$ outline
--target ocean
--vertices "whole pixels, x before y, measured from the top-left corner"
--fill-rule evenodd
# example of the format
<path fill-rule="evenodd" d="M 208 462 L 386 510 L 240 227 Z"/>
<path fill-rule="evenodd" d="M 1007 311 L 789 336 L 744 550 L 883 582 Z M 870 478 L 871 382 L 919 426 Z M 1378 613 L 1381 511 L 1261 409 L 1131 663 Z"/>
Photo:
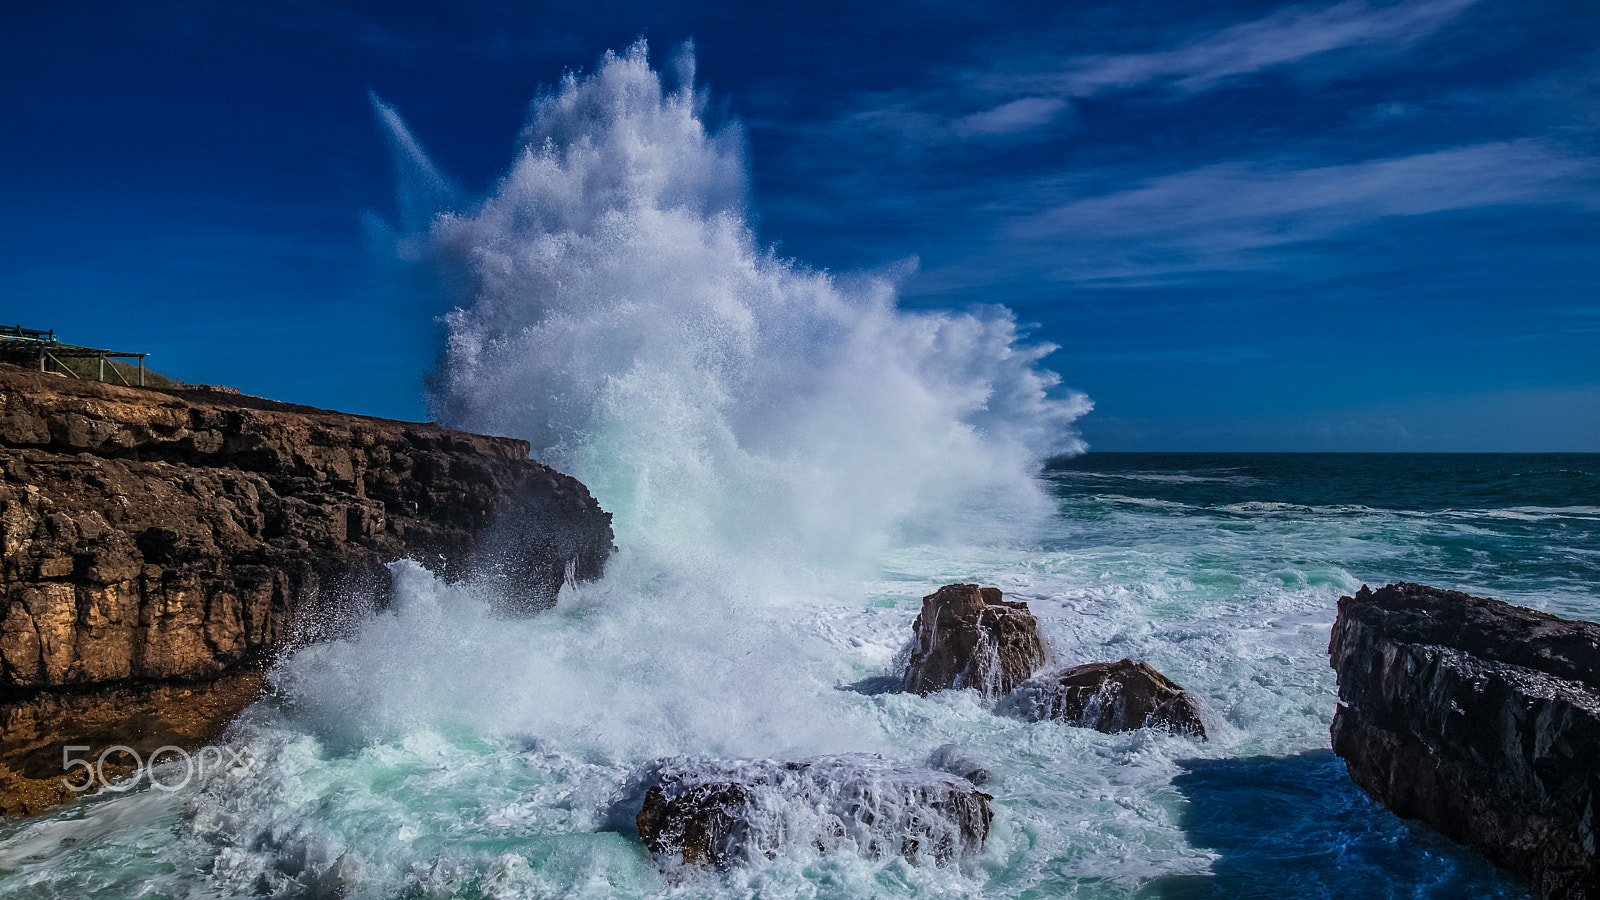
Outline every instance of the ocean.
<path fill-rule="evenodd" d="M 1073 424 L 1091 405 L 1045 366 L 1071 372 L 1001 306 L 956 313 L 900 310 L 894 271 L 844 278 L 809 269 L 760 245 L 749 223 L 747 167 L 737 127 L 708 128 L 688 58 L 662 77 L 639 44 L 538 98 L 508 174 L 486 199 L 429 196 L 439 179 L 395 115 L 396 145 L 411 154 L 410 201 L 437 205 L 420 230 L 395 236 L 404 264 L 429 267 L 447 292 L 447 347 L 428 383 L 434 417 L 450 426 L 529 439 L 536 457 L 581 478 L 614 516 L 619 550 L 602 581 L 564 586 L 555 607 L 535 616 L 507 616 L 495 582 L 442 583 L 413 561 L 394 562 L 394 603 L 311 633 L 272 667 L 270 695 L 244 713 L 211 754 L 165 761 L 138 779 L 37 819 L 0 825 L 0 894 L 8 898 L 917 898 L 1526 898 L 1519 882 L 1365 798 L 1327 748 L 1337 692 L 1326 649 L 1339 595 L 1402 580 L 1485 595 L 1571 617 L 1600 618 L 1600 455 L 1111 454 L 1085 450 Z M 816 848 L 813 810 L 774 808 L 790 838 L 772 854 L 719 871 L 661 873 L 640 844 L 633 824 L 652 764 L 661 759 L 789 760 L 866 753 L 906 766 L 962 756 L 991 771 L 994 819 L 983 850 L 947 865 Z M 952 581 L 989 584 L 1030 605 L 1061 663 L 1144 659 L 1200 698 L 1210 741 L 1150 730 L 1113 734 L 1004 716 L 970 690 L 918 696 L 889 689 L 923 596 Z"/>
<path fill-rule="evenodd" d="M 1154 454 L 1091 453 L 1054 461 L 1040 473 L 1056 508 L 1034 541 L 894 546 L 873 576 L 852 586 L 811 582 L 743 620 L 696 620 L 709 584 L 629 571 L 568 591 L 557 608 L 535 619 L 501 620 L 469 589 L 438 584 L 415 565 L 396 566 L 402 601 L 347 640 L 305 648 L 275 672 L 276 694 L 247 713 L 228 738 L 239 752 L 177 791 L 140 785 L 0 830 L 0 890 L 6 897 L 730 897 L 1431 898 L 1528 896 L 1517 880 L 1365 798 L 1327 747 L 1336 689 L 1325 650 L 1338 596 L 1400 579 L 1482 594 L 1572 617 L 1600 618 L 1600 455 Z M 996 775 L 993 829 L 985 851 L 956 865 L 933 867 L 807 850 L 683 883 L 662 877 L 628 828 L 646 763 L 672 755 L 797 758 L 818 753 L 867 752 L 914 764 L 951 742 Z M 1001 717 L 968 690 L 918 697 L 882 689 L 924 594 L 952 580 L 996 585 L 1032 607 L 1062 662 L 1143 658 L 1202 698 L 1212 730 L 1208 743 L 1153 731 L 1115 734 Z M 646 601 L 652 608 L 617 618 L 609 604 Z M 187 774 L 174 765 L 158 777 L 173 785 Z"/>

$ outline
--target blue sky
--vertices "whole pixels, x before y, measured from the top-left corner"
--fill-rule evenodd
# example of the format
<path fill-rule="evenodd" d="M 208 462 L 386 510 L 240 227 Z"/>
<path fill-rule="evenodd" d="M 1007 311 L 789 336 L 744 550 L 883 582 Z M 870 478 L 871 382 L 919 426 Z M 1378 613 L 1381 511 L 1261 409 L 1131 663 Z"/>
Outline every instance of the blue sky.
<path fill-rule="evenodd" d="M 151 364 L 178 377 L 303 403 L 398 418 L 422 418 L 421 377 L 439 350 L 438 295 L 387 263 L 370 221 L 397 216 L 394 170 L 370 94 L 392 104 L 444 172 L 470 194 L 485 194 L 509 163 L 528 102 L 541 87 L 644 35 L 661 64 L 689 38 L 720 117 L 744 128 L 759 239 L 809 265 L 843 274 L 917 261 L 902 305 L 932 308 L 1004 303 L 1059 349 L 1046 363 L 1097 404 L 1081 428 L 1093 450 L 1600 450 L 1600 5 L 1588 0 L 1408 0 L 1404 2 L 812 3 L 771 10 L 696 3 L 63 2 L 7 4 L 0 14 L 0 166 L 0 318 L 92 345 L 151 352 Z"/>

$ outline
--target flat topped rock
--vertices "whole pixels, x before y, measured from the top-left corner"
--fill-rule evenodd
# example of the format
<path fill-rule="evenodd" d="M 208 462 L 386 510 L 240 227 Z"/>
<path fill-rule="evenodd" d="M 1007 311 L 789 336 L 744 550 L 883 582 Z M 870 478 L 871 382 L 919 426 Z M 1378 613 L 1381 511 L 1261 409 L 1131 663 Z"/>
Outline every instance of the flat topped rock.
<path fill-rule="evenodd" d="M 1597 851 L 1596 817 L 1600 796 L 1600 624 L 1570 620 L 1463 593 L 1402 583 L 1341 598 L 1330 642 L 1330 662 L 1337 672 L 1340 700 L 1331 728 L 1333 750 L 1345 761 L 1352 780 L 1398 815 L 1414 818 L 1529 879 L 1536 896 L 1550 900 L 1600 899 L 1600 855 Z"/>
<path fill-rule="evenodd" d="M 1511 664 L 1600 689 L 1600 623 L 1572 620 L 1491 599 L 1409 583 L 1393 583 L 1374 592 L 1365 586 L 1353 597 L 1342 598 L 1339 607 L 1342 633 L 1358 628 L 1376 629 L 1389 640 L 1411 644 L 1448 646 L 1484 661 Z"/>
<path fill-rule="evenodd" d="M 997 697 L 1009 691 L 1047 661 L 1047 653 L 1035 619 L 1024 602 L 1004 600 L 1000 589 L 972 584 L 950 584 L 923 598 L 923 608 L 916 620 L 902 680 L 904 690 L 924 695 L 946 689 L 974 688 L 987 697 Z"/>
<path fill-rule="evenodd" d="M 1004 700 L 1001 707 L 1031 721 L 1054 719 L 1108 733 L 1150 727 L 1163 728 L 1203 740 L 1208 737 L 1194 698 L 1179 685 L 1145 663 L 1124 659 L 1114 663 L 1098 662 L 1041 672 L 1016 687 Z"/>
<path fill-rule="evenodd" d="M 992 815 L 987 802 L 993 798 L 977 790 L 970 781 L 939 771 L 895 764 L 872 754 L 847 754 L 796 761 L 673 758 L 656 763 L 655 784 L 648 789 L 636 822 L 640 836 L 664 870 L 686 865 L 724 867 L 776 856 L 789 847 L 808 846 L 824 853 L 849 849 L 871 859 L 894 853 L 912 862 L 942 862 L 982 849 Z"/>

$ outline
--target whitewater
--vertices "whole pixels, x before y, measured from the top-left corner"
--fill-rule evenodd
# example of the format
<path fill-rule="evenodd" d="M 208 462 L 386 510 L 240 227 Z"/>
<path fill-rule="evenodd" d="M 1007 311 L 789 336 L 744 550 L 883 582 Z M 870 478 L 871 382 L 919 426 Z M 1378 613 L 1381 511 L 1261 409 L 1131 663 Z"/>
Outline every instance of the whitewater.
<path fill-rule="evenodd" d="M 905 311 L 896 301 L 904 264 L 843 279 L 776 255 L 752 227 L 745 142 L 735 121 L 713 127 L 687 50 L 660 74 L 642 42 L 537 97 L 507 173 L 486 197 L 466 198 L 435 170 L 393 109 L 378 104 L 404 163 L 404 214 L 391 233 L 406 264 L 424 268 L 438 287 L 448 342 L 427 381 L 431 414 L 448 427 L 527 439 L 537 459 L 580 478 L 613 516 L 619 550 L 600 582 L 564 585 L 553 609 L 517 617 L 492 579 L 445 584 L 411 560 L 393 564 L 394 603 L 306 642 L 273 666 L 270 695 L 241 716 L 222 741 L 231 752 L 181 789 L 110 791 L 42 818 L 0 826 L 0 893 L 9 898 L 273 898 L 1526 897 L 1518 883 L 1366 799 L 1326 748 L 1336 693 L 1326 647 L 1337 598 L 1367 581 L 1420 580 L 1590 619 L 1600 613 L 1600 500 L 1600 464 L 1592 457 L 1485 461 L 1087 454 L 1072 425 L 1091 405 L 1044 365 L 1051 351 L 1000 305 L 963 312 Z M 959 756 L 993 772 L 994 820 L 983 851 L 944 865 L 790 844 L 771 858 L 704 873 L 661 873 L 633 829 L 651 764 L 666 757 L 781 760 L 875 753 L 888 765 L 933 766 Z M 1144 659 L 1194 692 L 1205 706 L 1210 742 L 1152 730 L 1114 734 L 1002 716 L 970 690 L 920 697 L 887 688 L 924 595 L 951 581 L 990 584 L 1029 604 L 1062 662 Z"/>

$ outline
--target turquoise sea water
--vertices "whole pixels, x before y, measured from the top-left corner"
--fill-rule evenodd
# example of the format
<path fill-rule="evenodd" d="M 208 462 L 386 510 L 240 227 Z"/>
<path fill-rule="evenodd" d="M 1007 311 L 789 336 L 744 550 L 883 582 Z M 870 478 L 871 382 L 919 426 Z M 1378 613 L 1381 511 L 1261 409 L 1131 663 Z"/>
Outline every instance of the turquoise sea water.
<path fill-rule="evenodd" d="M 1053 464 L 1042 474 L 1057 507 L 1028 538 L 895 545 L 868 580 L 818 580 L 756 599 L 743 590 L 727 600 L 746 620 L 718 619 L 714 584 L 631 563 L 626 549 L 605 582 L 566 592 L 556 610 L 534 619 L 499 620 L 481 598 L 402 565 L 397 606 L 362 623 L 355 638 L 308 647 L 275 670 L 276 693 L 245 715 L 226 740 L 245 762 L 217 768 L 171 793 L 142 783 L 32 821 L 0 825 L 0 895 L 10 897 L 716 897 L 1435 898 L 1528 896 L 1515 879 L 1373 803 L 1351 784 L 1327 745 L 1335 688 L 1325 649 L 1337 597 L 1362 585 L 1407 580 L 1484 594 L 1574 617 L 1600 618 L 1600 456 L 1418 456 L 1092 453 Z M 993 829 L 986 850 L 956 866 L 916 865 L 796 847 L 772 860 L 686 879 L 661 876 L 630 830 L 645 765 L 661 756 L 787 757 L 864 751 L 914 764 L 951 742 L 996 774 Z M 880 690 L 925 592 L 956 579 L 997 585 L 1033 607 L 1062 662 L 1142 657 L 1202 697 L 1214 739 L 1203 744 L 1152 731 L 1116 735 L 1000 717 L 968 691 L 921 698 Z"/>

